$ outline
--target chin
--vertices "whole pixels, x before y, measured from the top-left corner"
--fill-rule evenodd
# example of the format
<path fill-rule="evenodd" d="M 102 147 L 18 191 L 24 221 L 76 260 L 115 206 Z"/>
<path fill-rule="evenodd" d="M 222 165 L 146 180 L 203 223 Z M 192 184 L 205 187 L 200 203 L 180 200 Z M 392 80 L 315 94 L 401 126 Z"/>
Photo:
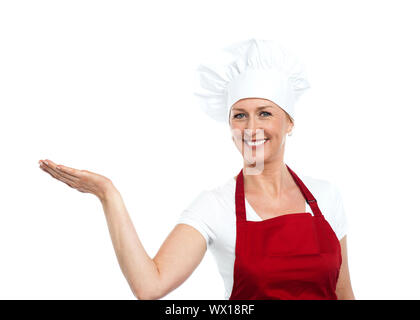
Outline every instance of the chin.
<path fill-rule="evenodd" d="M 266 156 L 262 158 L 257 158 L 253 157 L 248 160 L 248 159 L 244 157 L 244 162 L 245 160 L 247 164 L 255 166 L 256 164 L 261 165 L 262 163 L 266 164 L 268 160 L 269 162 L 269 157 Z"/>

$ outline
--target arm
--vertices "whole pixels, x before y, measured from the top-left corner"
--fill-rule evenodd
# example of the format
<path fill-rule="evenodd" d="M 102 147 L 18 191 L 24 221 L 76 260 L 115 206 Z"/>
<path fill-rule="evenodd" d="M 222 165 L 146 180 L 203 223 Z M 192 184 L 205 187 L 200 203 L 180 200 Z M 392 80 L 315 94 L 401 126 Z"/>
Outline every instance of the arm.
<path fill-rule="evenodd" d="M 125 206 L 121 195 L 109 179 L 98 174 L 85 170 L 79 170 L 61 165 L 57 166 L 54 162 L 49 160 L 44 163 L 40 163 L 40 168 L 58 180 L 79 191 L 91 193 L 97 196 L 102 204 L 114 249 L 121 269 L 133 293 L 137 299 L 159 299 L 183 283 L 200 263 L 206 251 L 206 241 L 199 231 L 186 224 L 178 224 L 168 236 L 153 259 L 146 252 L 138 236 Z"/>
<path fill-rule="evenodd" d="M 176 225 L 166 239 L 153 259 L 148 255 L 139 239 L 119 192 L 111 186 L 111 190 L 102 202 L 111 237 L 120 267 L 134 294 L 139 299 L 160 299 L 179 286 L 186 280 L 200 263 L 206 251 L 206 242 L 203 236 L 195 229 L 189 225 L 181 224 Z"/>
<path fill-rule="evenodd" d="M 341 250 L 342 258 L 342 264 L 341 264 L 339 276 L 336 289 L 337 298 L 340 300 L 356 300 L 352 288 L 350 278 L 348 263 L 347 246 L 347 241 L 346 243 L 347 236 L 344 236 L 340 241 Z"/>

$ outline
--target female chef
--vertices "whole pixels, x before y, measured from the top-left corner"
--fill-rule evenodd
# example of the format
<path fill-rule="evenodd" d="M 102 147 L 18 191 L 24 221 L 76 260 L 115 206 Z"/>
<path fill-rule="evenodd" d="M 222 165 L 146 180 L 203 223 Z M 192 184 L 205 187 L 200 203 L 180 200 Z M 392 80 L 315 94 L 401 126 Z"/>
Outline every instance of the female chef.
<path fill-rule="evenodd" d="M 298 98 L 309 86 L 302 66 L 294 56 L 274 40 L 251 39 L 227 46 L 213 62 L 200 65 L 197 71 L 199 88 L 195 93 L 204 111 L 214 119 L 228 124 L 232 139 L 244 158 L 243 167 L 238 174 L 216 188 L 202 191 L 182 213 L 172 231 L 165 240 L 153 259 L 148 255 L 139 239 L 120 194 L 110 179 L 96 173 L 57 164 L 50 160 L 40 161 L 40 167 L 53 177 L 80 191 L 94 194 L 101 201 L 118 261 L 134 295 L 139 299 L 160 299 L 182 284 L 200 264 L 208 247 L 212 252 L 225 283 L 225 299 L 355 299 L 351 285 L 347 257 L 346 236 L 347 224 L 340 193 L 337 187 L 328 181 L 305 176 L 299 176 L 284 162 L 285 142 L 294 125 L 294 106 Z"/>

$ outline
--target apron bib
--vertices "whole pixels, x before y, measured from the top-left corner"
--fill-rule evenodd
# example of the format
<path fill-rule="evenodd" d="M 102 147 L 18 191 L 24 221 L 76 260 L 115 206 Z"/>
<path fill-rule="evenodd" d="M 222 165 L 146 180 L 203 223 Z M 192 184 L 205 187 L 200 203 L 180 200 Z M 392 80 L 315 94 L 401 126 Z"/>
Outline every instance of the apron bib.
<path fill-rule="evenodd" d="M 337 300 L 335 291 L 342 260 L 340 243 L 329 223 L 322 214 L 315 198 L 295 173 L 286 165 L 288 169 L 310 207 L 314 215 L 308 212 L 287 214 L 260 221 L 247 221 L 246 217 L 243 172 L 242 168 L 236 179 L 235 204 L 236 208 L 236 238 L 234 272 L 234 281 L 230 300 L 268 300 L 272 299 L 299 300 L 309 299 L 313 300 L 324 299 Z"/>

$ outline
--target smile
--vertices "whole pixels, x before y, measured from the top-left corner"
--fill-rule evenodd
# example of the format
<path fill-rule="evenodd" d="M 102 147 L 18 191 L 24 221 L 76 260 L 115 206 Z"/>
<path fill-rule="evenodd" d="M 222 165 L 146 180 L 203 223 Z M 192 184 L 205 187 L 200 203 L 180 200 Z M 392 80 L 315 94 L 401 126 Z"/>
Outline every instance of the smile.
<path fill-rule="evenodd" d="M 258 140 L 254 141 L 248 140 L 244 140 L 247 145 L 250 146 L 256 146 L 261 145 L 268 141 L 268 139 L 264 139 L 262 140 Z"/>

